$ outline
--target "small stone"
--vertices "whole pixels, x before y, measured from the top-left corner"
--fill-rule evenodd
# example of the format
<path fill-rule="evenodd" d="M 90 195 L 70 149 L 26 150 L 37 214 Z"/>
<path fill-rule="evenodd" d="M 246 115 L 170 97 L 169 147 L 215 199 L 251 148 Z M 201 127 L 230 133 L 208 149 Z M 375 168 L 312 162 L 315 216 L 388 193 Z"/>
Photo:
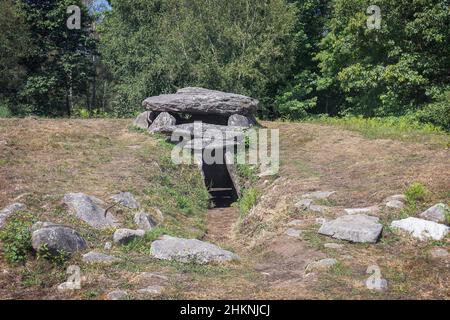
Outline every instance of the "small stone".
<path fill-rule="evenodd" d="M 236 114 L 232 115 L 228 118 L 228 126 L 234 126 L 243 127 L 247 128 L 252 126 L 253 122 L 247 117 L 242 115 Z"/>
<path fill-rule="evenodd" d="M 137 227 L 142 230 L 149 231 L 153 229 L 157 224 L 149 214 L 143 211 L 136 213 L 135 218 L 134 216 L 134 221 Z"/>
<path fill-rule="evenodd" d="M 160 295 L 162 292 L 164 288 L 162 286 L 154 285 L 155 286 L 150 286 L 146 288 L 138 290 L 137 292 L 140 294 L 145 295 Z"/>
<path fill-rule="evenodd" d="M 285 234 L 291 237 L 297 238 L 301 235 L 302 231 L 300 230 L 296 230 L 298 229 L 289 228 L 291 229 L 286 230 Z"/>
<path fill-rule="evenodd" d="M 0 228 L 2 228 L 7 218 L 8 218 L 15 213 L 20 211 L 24 211 L 26 208 L 26 206 L 24 204 L 20 203 L 14 203 L 6 207 L 0 211 Z"/>
<path fill-rule="evenodd" d="M 335 191 L 316 191 L 318 192 L 307 193 L 309 194 L 305 194 L 301 197 L 304 199 L 311 199 L 322 200 L 327 199 L 336 193 Z"/>
<path fill-rule="evenodd" d="M 406 196 L 402 194 L 397 194 L 399 195 L 394 195 L 387 198 L 386 198 L 384 202 L 386 203 L 392 201 L 398 201 L 405 202 L 406 200 Z"/>
<path fill-rule="evenodd" d="M 295 208 L 296 207 L 302 210 L 308 210 L 309 208 L 312 204 L 313 200 L 311 199 L 303 199 L 299 201 L 295 204 Z"/>
<path fill-rule="evenodd" d="M 313 262 L 307 265 L 306 270 L 305 268 L 305 273 L 309 273 L 317 271 L 324 271 L 329 269 L 333 266 L 339 262 L 335 259 L 329 258 L 326 259 L 324 259 L 317 261 Z"/>
<path fill-rule="evenodd" d="M 299 226 L 303 226 L 305 225 L 305 221 L 301 220 L 294 220 L 290 222 L 286 225 L 288 226 L 291 227 Z"/>
<path fill-rule="evenodd" d="M 134 196 L 129 192 L 123 192 L 112 196 L 111 199 L 117 203 L 121 203 L 119 204 L 130 209 L 137 209 L 140 207 L 139 203 L 135 200 Z"/>
<path fill-rule="evenodd" d="M 379 207 L 377 206 L 371 206 L 373 207 L 361 208 L 356 208 L 348 209 L 344 209 L 345 213 L 349 215 L 364 214 L 368 214 L 375 213 L 379 211 Z"/>
<path fill-rule="evenodd" d="M 126 300 L 128 297 L 128 292 L 123 290 L 114 290 L 116 291 L 109 292 L 107 295 L 107 299 L 110 300 Z"/>
<path fill-rule="evenodd" d="M 122 261 L 118 258 L 101 253 L 93 251 L 90 252 L 82 256 L 82 260 L 84 263 L 91 264 L 105 264 L 107 265 L 115 263 Z"/>
<path fill-rule="evenodd" d="M 406 219 L 394 221 L 391 224 L 391 228 L 395 229 L 399 229 L 404 231 L 410 234 L 411 236 L 420 240 L 426 240 L 430 239 L 437 240 L 443 240 L 448 233 L 450 228 L 444 225 L 431 221 L 411 217 Z"/>
<path fill-rule="evenodd" d="M 143 230 L 120 229 L 119 229 L 117 230 L 116 230 L 113 236 L 113 240 L 115 244 L 116 243 L 124 245 L 138 238 L 141 238 L 145 236 L 145 231 Z"/>
<path fill-rule="evenodd" d="M 400 209 L 404 208 L 405 204 L 401 201 L 397 200 L 391 200 L 386 203 L 386 207 L 392 209 Z"/>
<path fill-rule="evenodd" d="M 444 259 L 449 257 L 449 255 L 448 251 L 442 248 L 434 248 L 430 253 L 431 257 L 434 259 Z"/>
<path fill-rule="evenodd" d="M 448 219 L 450 219 L 450 210 L 449 206 L 448 206 L 443 203 L 439 203 L 420 214 L 420 217 L 427 220 L 433 221 L 437 223 L 448 223 L 446 215 L 448 215 Z"/>
<path fill-rule="evenodd" d="M 333 243 L 328 243 L 324 244 L 324 247 L 330 249 L 334 249 L 338 250 L 343 248 L 345 247 L 341 244 Z"/>
<path fill-rule="evenodd" d="M 104 249 L 108 251 L 109 251 L 111 250 L 113 245 L 112 246 L 112 242 L 106 242 L 104 246 Z"/>
<path fill-rule="evenodd" d="M 317 205 L 311 205 L 309 208 L 310 211 L 317 213 L 323 213 L 329 210 L 330 210 L 330 208 L 325 206 Z"/>
<path fill-rule="evenodd" d="M 324 218 L 316 218 L 315 221 L 317 224 L 322 225 L 326 223 L 328 221 Z"/>

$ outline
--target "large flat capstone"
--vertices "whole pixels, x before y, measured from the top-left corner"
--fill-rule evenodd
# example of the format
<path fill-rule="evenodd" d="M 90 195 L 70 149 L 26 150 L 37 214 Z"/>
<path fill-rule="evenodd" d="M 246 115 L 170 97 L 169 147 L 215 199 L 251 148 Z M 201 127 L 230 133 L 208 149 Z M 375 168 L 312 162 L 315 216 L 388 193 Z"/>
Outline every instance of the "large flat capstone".
<path fill-rule="evenodd" d="M 229 251 L 220 248 L 213 244 L 194 239 L 185 239 L 168 236 L 164 236 L 161 240 L 154 241 L 151 246 L 151 255 L 155 258 L 163 260 L 173 260 L 185 263 L 191 263 L 206 264 L 212 262 L 224 262 L 239 259 L 237 255 Z"/>
<path fill-rule="evenodd" d="M 150 97 L 143 101 L 143 105 L 148 111 L 163 112 L 170 112 L 181 113 L 198 114 L 202 115 L 207 114 L 213 114 L 225 116 L 230 116 L 234 114 L 249 115 L 253 114 L 257 109 L 259 104 L 258 100 L 246 96 L 201 88 L 191 87 L 178 90 L 176 94 L 168 94 Z"/>
<path fill-rule="evenodd" d="M 334 220 L 327 222 L 325 222 L 319 230 L 319 234 L 330 236 L 337 239 L 358 243 L 375 243 L 379 238 L 383 228 L 377 217 L 360 214 L 350 215 L 342 216 Z"/>

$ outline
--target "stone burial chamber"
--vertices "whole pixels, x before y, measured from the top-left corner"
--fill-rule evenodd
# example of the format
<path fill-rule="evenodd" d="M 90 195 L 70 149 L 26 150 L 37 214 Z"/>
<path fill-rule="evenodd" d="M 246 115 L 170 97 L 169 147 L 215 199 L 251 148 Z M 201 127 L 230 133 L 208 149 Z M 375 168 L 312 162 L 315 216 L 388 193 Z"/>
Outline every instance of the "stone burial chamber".
<path fill-rule="evenodd" d="M 237 150 L 237 146 L 243 143 L 245 131 L 250 128 L 257 125 L 255 114 L 259 105 L 259 101 L 249 97 L 237 94 L 194 87 L 179 89 L 175 94 L 165 94 L 148 98 L 143 101 L 143 106 L 146 110 L 135 119 L 134 125 L 153 134 L 157 133 L 175 137 L 190 137 L 183 147 L 193 152 L 201 150 L 214 154 L 217 152 L 222 161 L 215 163 L 205 162 L 203 159 L 197 162 L 209 191 L 211 195 L 211 200 L 215 206 L 225 207 L 236 201 L 240 195 L 240 191 L 232 157 L 229 153 L 231 147 Z M 220 139 L 208 137 L 208 132 L 220 133 Z M 174 144 L 182 141 L 175 139 Z"/>

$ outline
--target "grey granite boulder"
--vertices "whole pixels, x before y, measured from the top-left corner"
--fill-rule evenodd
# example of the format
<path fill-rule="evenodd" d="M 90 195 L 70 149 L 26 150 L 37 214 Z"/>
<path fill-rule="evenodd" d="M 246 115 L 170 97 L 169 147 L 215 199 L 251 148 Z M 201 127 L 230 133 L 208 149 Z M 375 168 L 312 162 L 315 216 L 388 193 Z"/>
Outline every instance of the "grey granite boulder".
<path fill-rule="evenodd" d="M 115 243 L 122 244 L 127 244 L 132 241 L 138 238 L 141 238 L 145 236 L 145 231 L 143 230 L 120 229 L 119 229 L 117 230 L 116 230 L 113 236 L 113 240 Z"/>
<path fill-rule="evenodd" d="M 166 112 L 161 112 L 163 113 L 160 113 L 149 127 L 148 130 L 149 132 L 154 133 L 160 132 L 163 133 L 166 128 L 173 128 L 176 124 L 176 119 L 170 114 Z"/>
<path fill-rule="evenodd" d="M 128 297 L 128 292 L 124 290 L 116 290 L 109 292 L 107 295 L 107 299 L 110 300 L 127 300 L 129 296 Z"/>
<path fill-rule="evenodd" d="M 404 208 L 405 205 L 404 202 L 403 202 L 399 200 L 391 200 L 386 203 L 386 207 L 390 209 L 400 209 Z"/>
<path fill-rule="evenodd" d="M 137 209 L 140 207 L 139 203 L 135 200 L 134 196 L 129 192 L 122 192 L 120 193 L 112 196 L 111 199 L 117 203 L 118 203 L 123 206 L 132 209 Z"/>
<path fill-rule="evenodd" d="M 317 191 L 315 192 L 314 192 L 302 195 L 302 198 L 305 199 L 319 199 L 324 200 L 322 199 L 327 199 L 336 193 L 335 191 Z"/>
<path fill-rule="evenodd" d="M 142 211 L 135 214 L 134 221 L 137 227 L 142 230 L 149 231 L 156 227 L 157 223 L 155 221 L 149 214 L 143 211 Z"/>
<path fill-rule="evenodd" d="M 356 208 L 344 209 L 345 213 L 349 215 L 364 214 L 373 214 L 378 212 L 379 211 L 379 207 L 375 205 L 375 206 L 368 207 L 364 208 Z"/>
<path fill-rule="evenodd" d="M 94 251 L 92 251 L 82 256 L 82 260 L 84 263 L 91 264 L 102 264 L 107 265 L 115 263 L 122 261 L 118 258 L 101 253 Z"/>
<path fill-rule="evenodd" d="M 255 121 L 249 117 L 237 114 L 234 114 L 228 118 L 228 126 L 234 126 L 248 128 L 254 125 L 255 123 Z"/>
<path fill-rule="evenodd" d="M 394 221 L 391 224 L 391 228 L 401 230 L 410 234 L 411 236 L 420 240 L 426 240 L 431 239 L 436 240 L 440 240 L 444 239 L 449 232 L 450 228 L 442 224 L 431 221 L 411 217 L 406 219 Z"/>
<path fill-rule="evenodd" d="M 328 258 L 317 261 L 313 262 L 307 265 L 305 269 L 305 273 L 315 272 L 318 271 L 325 271 L 329 269 L 338 263 L 338 262 L 336 259 Z"/>
<path fill-rule="evenodd" d="M 377 217 L 368 216 L 366 215 L 359 214 L 355 215 L 342 216 L 332 221 L 325 222 L 319 230 L 319 234 L 330 236 L 336 239 L 344 240 L 357 243 L 373 243 L 377 242 L 381 234 L 383 228 Z"/>
<path fill-rule="evenodd" d="M 24 204 L 20 203 L 14 203 L 6 207 L 0 211 L 0 229 L 3 226 L 7 218 L 8 218 L 15 213 L 19 211 L 22 211 L 26 209 L 26 207 Z"/>
<path fill-rule="evenodd" d="M 183 113 L 198 114 L 202 115 L 205 114 L 209 115 L 213 114 L 226 116 L 230 116 L 234 114 L 249 115 L 253 113 L 258 109 L 259 101 L 242 95 L 200 88 L 190 87 L 178 90 L 176 94 L 167 94 L 148 98 L 144 100 L 143 105 L 147 110 L 159 112 L 168 112 Z"/>
<path fill-rule="evenodd" d="M 86 223 L 92 227 L 98 229 L 104 229 L 114 227 L 116 226 L 116 222 L 113 216 L 109 211 L 105 217 L 104 202 L 97 198 L 80 193 L 69 193 L 64 196 L 64 204 L 68 207 L 69 213 L 73 214 Z"/>
<path fill-rule="evenodd" d="M 32 246 L 37 252 L 44 248 L 52 255 L 58 255 L 63 252 L 70 255 L 76 252 L 85 250 L 87 246 L 86 242 L 82 236 L 75 230 L 69 227 L 65 226 L 48 223 L 45 227 L 35 230 L 32 234 Z"/>
<path fill-rule="evenodd" d="M 439 203 L 420 214 L 421 218 L 439 223 L 445 223 L 450 222 L 446 219 L 450 219 L 450 208 L 446 205 L 443 203 Z"/>
<path fill-rule="evenodd" d="M 212 262 L 224 262 L 239 259 L 237 255 L 229 251 L 221 249 L 213 244 L 194 239 L 185 239 L 168 236 L 164 236 L 162 239 L 154 241 L 151 246 L 151 254 L 154 258 L 162 260 L 173 260 L 185 263 L 191 263 L 206 264 Z"/>
<path fill-rule="evenodd" d="M 149 111 L 145 111 L 136 117 L 137 118 L 133 121 L 133 125 L 141 129 L 147 130 L 149 128 L 153 121 L 156 117 L 154 112 Z"/>

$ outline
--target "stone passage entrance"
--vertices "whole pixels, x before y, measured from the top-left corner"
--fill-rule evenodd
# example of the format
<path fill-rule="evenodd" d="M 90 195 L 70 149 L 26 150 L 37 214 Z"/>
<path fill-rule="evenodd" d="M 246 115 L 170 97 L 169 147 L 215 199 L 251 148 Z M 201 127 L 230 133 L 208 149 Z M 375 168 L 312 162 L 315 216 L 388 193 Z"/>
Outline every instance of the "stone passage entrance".
<path fill-rule="evenodd" d="M 211 201 L 214 206 L 220 208 L 229 207 L 230 205 L 238 200 L 238 194 L 231 177 L 225 164 L 210 164 L 203 163 L 202 169 L 204 174 L 205 179 L 205 183 L 211 196 Z"/>

